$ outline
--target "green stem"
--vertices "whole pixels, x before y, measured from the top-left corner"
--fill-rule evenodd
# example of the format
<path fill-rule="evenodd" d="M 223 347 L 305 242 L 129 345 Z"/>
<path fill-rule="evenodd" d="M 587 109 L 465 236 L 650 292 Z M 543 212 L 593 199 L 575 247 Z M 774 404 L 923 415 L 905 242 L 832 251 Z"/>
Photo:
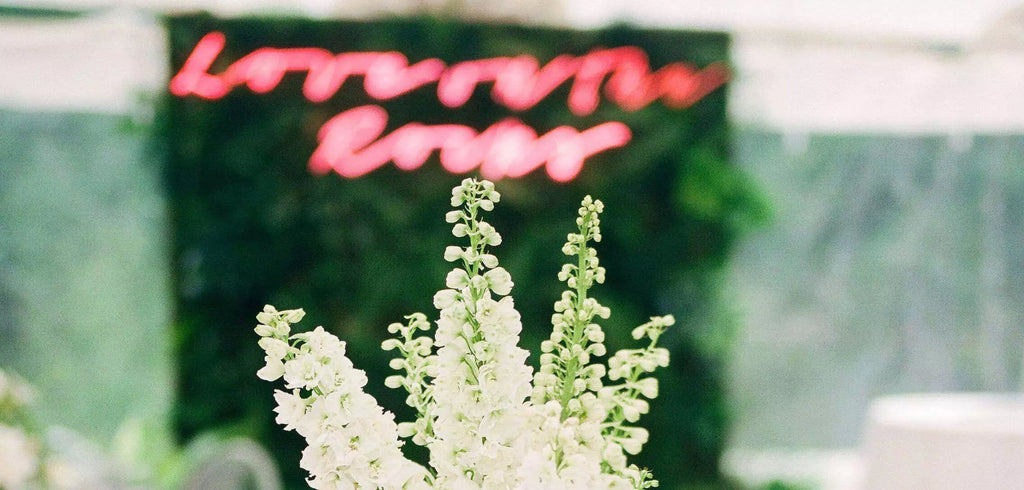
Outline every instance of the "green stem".
<path fill-rule="evenodd" d="M 574 300 L 576 313 L 570 342 L 567 347 L 571 350 L 574 345 L 582 345 L 583 333 L 587 322 L 580 315 L 587 296 L 587 286 L 584 280 L 584 276 L 586 268 L 587 241 L 586 230 L 589 220 L 585 217 L 580 229 L 580 235 L 583 239 L 577 254 L 578 262 L 576 273 L 576 292 Z M 560 403 L 562 408 L 560 418 L 563 422 L 569 416 L 568 403 L 573 397 L 574 391 L 573 386 L 580 366 L 577 356 L 572 356 L 567 363 L 560 399 Z"/>
<path fill-rule="evenodd" d="M 473 361 L 463 358 L 463 362 L 469 367 L 473 383 L 479 386 L 479 368 L 477 355 L 472 348 L 481 327 L 475 318 L 476 303 L 482 294 L 470 284 L 470 296 L 469 301 L 465 301 L 467 311 L 469 314 L 468 321 L 472 327 L 474 333 L 473 338 L 467 338 L 461 331 L 459 335 L 464 341 L 468 351 L 473 357 Z M 480 243 L 477 233 L 476 219 L 477 205 L 467 205 L 468 216 L 462 219 L 467 226 L 467 233 L 470 239 L 470 247 L 477 256 L 482 255 L 484 247 Z M 476 260 L 471 263 L 464 258 L 463 262 L 470 278 L 476 276 L 479 271 L 480 261 Z"/>

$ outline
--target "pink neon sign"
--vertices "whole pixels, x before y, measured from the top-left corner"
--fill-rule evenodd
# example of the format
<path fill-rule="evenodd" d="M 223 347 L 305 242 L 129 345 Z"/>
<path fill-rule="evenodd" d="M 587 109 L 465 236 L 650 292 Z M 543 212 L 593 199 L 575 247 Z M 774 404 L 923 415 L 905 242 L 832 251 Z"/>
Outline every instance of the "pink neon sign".
<path fill-rule="evenodd" d="M 256 94 L 273 91 L 288 72 L 305 73 L 302 94 L 313 103 L 326 101 L 336 94 L 350 76 L 363 76 L 363 89 L 371 99 L 386 101 L 435 82 L 438 101 L 453 110 L 465 104 L 481 83 L 492 83 L 491 96 L 496 103 L 518 112 L 530 109 L 560 86 L 569 82 L 568 108 L 579 117 L 594 113 L 600 102 L 601 87 L 608 101 L 626 110 L 636 111 L 658 100 L 673 109 L 690 106 L 726 82 L 729 77 L 726 68 L 714 63 L 699 71 L 683 63 L 671 63 L 652 73 L 645 53 L 637 47 L 598 49 L 582 56 L 559 55 L 542 67 L 534 56 L 524 55 L 465 61 L 449 65 L 434 57 L 411 64 L 403 54 L 395 52 L 359 52 L 335 54 L 320 48 L 260 48 L 235 61 L 219 74 L 208 73 L 227 42 L 222 32 L 211 32 L 201 39 L 170 84 L 170 91 L 177 96 L 196 96 L 214 101 L 243 85 Z M 478 168 L 486 178 L 519 177 L 543 166 L 554 180 L 564 182 L 576 177 L 586 157 L 627 144 L 631 137 L 630 129 L 620 122 L 609 122 L 581 131 L 563 125 L 541 135 L 515 118 L 506 119 L 479 133 L 470 127 L 455 124 L 431 126 L 410 122 L 382 138 L 388 118 L 385 110 L 373 104 L 347 110 L 327 122 L 318 133 L 319 145 L 310 160 L 310 169 L 319 175 L 332 170 L 345 177 L 359 177 L 391 161 L 404 170 L 418 168 L 437 149 L 443 168 L 458 174 Z"/>
<path fill-rule="evenodd" d="M 378 139 L 385 129 L 388 115 L 383 108 L 372 104 L 350 109 L 332 118 L 321 129 L 317 138 L 322 142 L 311 157 L 310 167 L 313 172 L 321 174 L 333 169 L 342 176 L 352 178 L 364 175 L 391 161 L 404 170 L 412 170 L 421 166 L 434 150 L 439 150 L 442 167 L 453 173 L 464 173 L 478 167 L 483 177 L 494 180 L 506 177 L 522 177 L 546 163 L 546 171 L 553 180 L 564 182 L 573 179 L 582 168 L 585 158 L 601 151 L 625 145 L 631 138 L 630 129 L 620 122 L 607 122 L 581 132 L 566 126 L 558 127 L 539 137 L 533 129 L 514 118 L 502 120 L 480 133 L 466 126 L 454 124 L 432 126 L 415 123 L 406 124 L 385 137 Z"/>

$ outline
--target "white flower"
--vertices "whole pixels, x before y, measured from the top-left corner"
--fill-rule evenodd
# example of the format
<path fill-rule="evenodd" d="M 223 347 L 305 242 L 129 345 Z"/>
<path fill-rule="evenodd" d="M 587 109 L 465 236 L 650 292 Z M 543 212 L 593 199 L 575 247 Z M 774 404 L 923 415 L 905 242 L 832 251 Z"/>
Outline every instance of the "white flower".
<path fill-rule="evenodd" d="M 268 381 L 274 381 L 280 378 L 285 373 L 285 366 L 281 359 L 274 358 L 270 356 L 265 356 L 265 361 L 266 363 L 264 367 L 257 371 L 257 376 L 261 379 Z"/>
<path fill-rule="evenodd" d="M 307 403 L 299 394 L 297 389 L 291 393 L 275 390 L 274 397 L 277 407 L 273 410 L 279 414 L 275 419 L 277 423 L 285 426 L 285 430 L 292 430 L 306 413 Z"/>
<path fill-rule="evenodd" d="M 506 295 L 510 293 L 513 286 L 513 283 L 510 275 L 504 268 L 498 267 L 485 272 L 484 276 L 490 289 L 499 295 Z"/>
<path fill-rule="evenodd" d="M 446 287 L 454 289 L 460 289 L 466 287 L 469 283 L 470 278 L 464 269 L 454 269 L 449 272 L 446 278 Z"/>
<path fill-rule="evenodd" d="M 82 467 L 82 463 L 74 463 L 59 456 L 49 456 L 42 465 L 43 470 L 45 474 L 44 478 L 50 490 L 66 489 L 71 490 L 85 488 L 88 481 L 87 474 L 88 469 Z"/>
<path fill-rule="evenodd" d="M 38 463 L 37 446 L 20 427 L 0 425 L 0 488 L 9 489 L 18 489 L 26 487 L 29 480 L 33 478 L 37 471 Z"/>
<path fill-rule="evenodd" d="M 270 337 L 264 337 L 259 340 L 258 345 L 266 351 L 268 357 L 277 360 L 281 360 L 289 353 L 291 349 L 287 343 L 281 339 Z"/>
<path fill-rule="evenodd" d="M 406 459 L 401 453 L 397 427 L 390 412 L 386 412 L 378 406 L 375 399 L 361 390 L 367 382 L 365 372 L 355 369 L 345 354 L 345 344 L 320 326 L 312 331 L 293 335 L 297 347 L 278 344 L 279 337 L 264 337 L 260 344 L 268 351 L 268 366 L 260 370 L 263 374 L 283 363 L 284 383 L 291 393 L 278 390 L 274 393 L 278 423 L 284 425 L 286 430 L 294 430 L 306 439 L 308 445 L 299 464 L 310 473 L 309 485 L 314 488 L 377 488 L 394 489 L 422 487 L 426 473 L 422 467 Z M 277 313 L 271 306 L 260 320 L 272 323 L 284 321 L 278 316 L 297 317 L 287 312 Z"/>
<path fill-rule="evenodd" d="M 5 372 L 0 369 L 0 404 L 4 404 L 6 399 L 15 408 L 25 406 L 31 404 L 35 397 L 35 392 L 30 385 L 25 382 L 15 374 Z"/>
<path fill-rule="evenodd" d="M 304 333 L 293 335 L 292 339 L 301 339 L 305 341 L 305 346 L 313 357 L 317 359 L 334 356 L 345 356 L 345 344 L 333 335 L 325 331 L 322 326 L 318 326 L 312 331 Z"/>
<path fill-rule="evenodd" d="M 287 388 L 292 389 L 300 388 L 309 390 L 315 387 L 319 384 L 319 377 L 323 369 L 323 365 L 313 356 L 306 352 L 301 352 L 293 358 L 284 363 L 284 378 Z"/>

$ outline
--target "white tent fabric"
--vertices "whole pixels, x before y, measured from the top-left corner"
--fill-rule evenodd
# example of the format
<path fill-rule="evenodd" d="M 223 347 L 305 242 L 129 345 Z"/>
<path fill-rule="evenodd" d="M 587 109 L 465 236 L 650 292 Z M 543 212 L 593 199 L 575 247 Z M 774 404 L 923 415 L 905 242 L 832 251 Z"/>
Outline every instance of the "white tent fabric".
<path fill-rule="evenodd" d="M 736 32 L 756 31 L 809 33 L 819 37 L 840 36 L 844 37 L 949 43 L 970 42 L 1006 11 L 1020 4 L 1018 0 L 859 0 L 715 0 L 564 0 L 570 23 L 579 26 L 598 26 L 613 22 L 628 22 L 641 25 L 668 28 L 693 27 Z"/>
<path fill-rule="evenodd" d="M 161 166 L 152 149 L 149 127 L 154 109 L 153 95 L 163 88 L 166 63 L 162 30 L 156 20 L 121 11 L 92 16 L 65 18 L 0 17 L 0 308 L 5 314 L 0 326 L 0 367 L 18 372 L 40 392 L 36 415 L 42 424 L 68 427 L 101 444 L 107 445 L 123 427 L 134 424 L 159 434 L 167 426 L 173 398 L 173 369 L 168 328 L 171 317 L 166 204 L 160 180 Z"/>
<path fill-rule="evenodd" d="M 778 129 L 788 133 L 810 132 L 915 134 L 934 133 L 946 134 L 1015 133 L 1024 130 L 1024 47 L 1024 42 L 1012 45 L 988 41 L 964 46 L 819 37 L 798 34 L 770 33 L 755 34 L 740 32 L 735 40 L 733 54 L 738 76 L 731 88 L 731 113 L 739 124 Z"/>
<path fill-rule="evenodd" d="M 155 18 L 123 10 L 117 10 L 74 18 L 45 19 L 27 18 L 0 18 L 0 107 L 36 111 L 71 111 L 110 114 L 136 114 L 143 116 L 151 112 L 151 95 L 162 88 L 167 76 L 164 31 Z"/>
<path fill-rule="evenodd" d="M 731 112 L 738 122 L 790 132 L 812 131 L 945 133 L 1008 132 L 1024 129 L 1024 95 L 1017 89 L 1024 80 L 1024 47 L 1020 35 L 1022 25 L 1011 0 L 919 2 L 838 2 L 725 0 L 721 2 L 585 0 L 564 0 L 558 9 L 534 0 L 514 1 L 517 9 L 545 22 L 584 27 L 624 20 L 642 26 L 719 29 L 734 33 L 733 59 L 738 77 L 731 84 Z M 164 33 L 150 13 L 203 7 L 229 16 L 254 12 L 359 17 L 427 8 L 447 2 L 369 2 L 362 0 L 340 2 L 265 0 L 220 0 L 212 3 L 162 0 L 36 0 L 23 6 L 96 9 L 101 14 L 62 20 L 0 20 L 0 106 L 39 110 L 81 110 L 120 114 L 143 109 L 138 94 L 160 89 L 167 76 Z M 477 2 L 463 2 L 475 17 L 501 16 L 508 11 Z"/>

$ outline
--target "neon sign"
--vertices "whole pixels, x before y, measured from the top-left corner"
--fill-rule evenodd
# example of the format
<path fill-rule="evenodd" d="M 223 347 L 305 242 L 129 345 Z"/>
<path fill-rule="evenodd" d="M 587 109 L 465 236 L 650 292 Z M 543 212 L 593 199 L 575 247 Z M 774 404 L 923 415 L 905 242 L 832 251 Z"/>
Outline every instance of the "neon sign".
<path fill-rule="evenodd" d="M 243 85 L 256 94 L 274 91 L 288 72 L 305 73 L 302 94 L 316 104 L 332 98 L 350 77 L 362 76 L 364 92 L 373 100 L 386 101 L 436 82 L 437 99 L 452 110 L 463 106 L 482 83 L 492 83 L 491 96 L 496 103 L 515 111 L 529 110 L 563 84 L 570 83 L 567 106 L 577 116 L 591 115 L 600 104 L 602 88 L 606 99 L 624 110 L 635 111 L 658 101 L 671 108 L 687 108 L 726 82 L 730 76 L 724 66 L 715 63 L 699 70 L 677 61 L 652 72 L 645 52 L 636 47 L 597 49 L 583 56 L 559 55 L 541 67 L 537 59 L 528 55 L 470 60 L 449 65 L 434 57 L 411 64 L 404 54 L 393 52 L 359 52 L 335 54 L 320 48 L 258 48 L 234 62 L 218 75 L 209 72 L 227 42 L 223 33 L 213 31 L 202 38 L 168 86 L 172 94 L 217 100 Z M 311 171 L 320 175 L 332 170 L 344 177 L 357 178 L 390 162 L 405 170 L 417 169 L 437 150 L 443 168 L 454 173 L 464 173 L 478 167 L 485 178 L 520 177 L 544 166 L 551 179 L 566 183 L 578 174 L 588 156 L 627 144 L 633 134 L 622 122 L 607 122 L 582 131 L 563 125 L 538 136 L 536 131 L 515 118 L 505 119 L 480 132 L 459 124 L 433 125 L 410 123 L 381 138 L 389 115 L 378 105 L 365 105 L 342 112 L 325 123 L 318 133 L 319 145 L 308 162 Z"/>

